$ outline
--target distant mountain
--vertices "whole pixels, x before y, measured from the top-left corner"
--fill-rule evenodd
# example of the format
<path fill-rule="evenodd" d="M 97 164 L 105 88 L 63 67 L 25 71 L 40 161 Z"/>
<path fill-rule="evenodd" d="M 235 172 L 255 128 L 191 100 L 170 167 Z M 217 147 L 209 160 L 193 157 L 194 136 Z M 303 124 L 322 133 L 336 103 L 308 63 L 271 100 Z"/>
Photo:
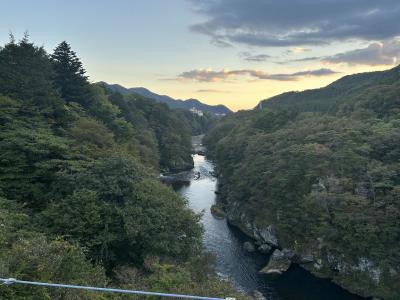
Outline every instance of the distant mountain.
<path fill-rule="evenodd" d="M 175 99 L 165 95 L 160 95 L 153 92 L 147 89 L 142 87 L 130 88 L 126 88 L 120 85 L 116 84 L 109 84 L 105 82 L 99 82 L 98 84 L 102 86 L 115 92 L 118 92 L 124 95 L 134 94 L 138 94 L 145 97 L 153 99 L 159 102 L 167 104 L 170 108 L 174 109 L 178 108 L 188 110 L 194 108 L 203 112 L 208 112 L 217 115 L 224 115 L 232 113 L 230 109 L 223 105 L 208 105 L 203 103 L 196 99 L 189 99 L 185 100 Z"/>

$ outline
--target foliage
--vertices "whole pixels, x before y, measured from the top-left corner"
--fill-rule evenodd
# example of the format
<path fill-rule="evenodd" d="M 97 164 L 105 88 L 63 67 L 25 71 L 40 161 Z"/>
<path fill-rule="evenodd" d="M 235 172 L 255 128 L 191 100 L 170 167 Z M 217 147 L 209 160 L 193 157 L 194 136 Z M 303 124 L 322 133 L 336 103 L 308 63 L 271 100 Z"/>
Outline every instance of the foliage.
<path fill-rule="evenodd" d="M 78 102 L 82 100 L 82 96 L 87 92 L 87 88 L 89 84 L 87 79 L 86 72 L 80 60 L 67 42 L 62 41 L 55 49 L 51 57 L 52 61 L 53 61 L 54 77 L 53 81 L 55 85 L 60 91 L 61 97 L 68 102 Z"/>
<path fill-rule="evenodd" d="M 322 276 L 330 276 L 344 285 L 367 294 L 392 299 L 399 297 L 400 229 L 398 221 L 400 217 L 400 154 L 399 149 L 400 125 L 399 121 L 400 97 L 400 66 L 389 71 L 370 73 L 346 77 L 325 88 L 297 93 L 287 93 L 262 102 L 262 109 L 239 113 L 226 117 L 213 128 L 204 140 L 211 154 L 217 161 L 221 176 L 222 203 L 229 211 L 230 203 L 240 204 L 240 210 L 259 226 L 274 225 L 282 247 L 286 247 L 306 252 L 319 240 L 324 240 L 324 251 L 340 255 L 346 264 L 357 265 L 360 259 L 366 258 L 385 275 L 381 277 L 379 283 L 352 279 L 342 280 L 336 271 L 328 270 Z"/>
<path fill-rule="evenodd" d="M 11 276 L 23 280 L 29 280 L 60 283 L 66 282 L 84 285 L 96 285 L 103 286 L 107 283 L 103 268 L 88 261 L 82 250 L 78 245 L 72 244 L 60 238 L 50 240 L 32 228 L 32 219 L 26 214 L 20 212 L 21 208 L 12 201 L 1 198 L 0 203 L 1 240 L 0 245 L 0 274 L 2 278 Z M 16 285 L 9 287 L 4 286 L 0 288 L 0 299 L 105 299 L 100 295 L 91 294 L 69 290 L 44 288 Z"/>
<path fill-rule="evenodd" d="M 205 133 L 218 121 L 219 117 L 207 112 L 205 112 L 200 116 L 190 111 L 181 109 L 176 110 L 179 116 L 182 120 L 187 123 L 186 127 L 191 128 L 191 133 L 193 136 L 200 135 Z"/>
<path fill-rule="evenodd" d="M 129 288 L 138 287 L 145 290 L 155 289 L 167 293 L 173 293 L 193 295 L 200 295 L 212 297 L 219 297 L 223 298 L 227 296 L 242 300 L 252 299 L 252 298 L 239 292 L 233 291 L 228 282 L 222 279 L 215 278 L 213 269 L 209 267 L 211 263 L 209 255 L 202 255 L 200 256 L 192 257 L 189 261 L 184 264 L 177 264 L 173 261 L 160 261 L 160 259 L 153 257 L 146 260 L 146 268 L 141 270 L 127 267 L 120 268 L 115 271 L 115 276 L 118 281 L 119 285 Z M 143 299 L 152 299 L 150 297 Z M 164 297 L 160 299 L 168 299 Z"/>
<path fill-rule="evenodd" d="M 31 280 L 101 286 L 113 285 L 113 268 L 129 267 L 143 270 L 148 256 L 174 261 L 178 269 L 189 262 L 191 257 L 202 255 L 201 242 L 202 229 L 198 216 L 187 207 L 186 201 L 158 181 L 159 170 L 185 169 L 192 166 L 190 135 L 190 129 L 177 113 L 163 105 L 142 97 L 125 97 L 118 94 L 111 94 L 88 82 L 83 65 L 67 43 L 61 43 L 50 57 L 43 48 L 33 45 L 26 37 L 19 42 L 11 41 L 0 49 L 0 276 Z M 20 286 L 1 286 L 0 299 L 118 299 L 116 295 Z M 215 280 L 207 277 L 202 281 Z M 154 278 L 155 287 L 158 281 Z"/>
<path fill-rule="evenodd" d="M 90 257 L 97 261 L 101 261 L 109 268 L 122 263 L 134 262 L 141 264 L 146 255 L 155 255 L 186 258 L 198 248 L 201 234 L 200 227 L 196 224 L 198 217 L 190 210 L 184 207 L 186 203 L 167 187 L 157 182 L 148 175 L 143 168 L 136 163 L 119 157 L 112 157 L 98 160 L 85 171 L 63 176 L 51 192 L 55 199 L 49 205 L 40 217 L 43 229 L 56 234 L 61 234 L 75 240 L 89 250 Z"/>

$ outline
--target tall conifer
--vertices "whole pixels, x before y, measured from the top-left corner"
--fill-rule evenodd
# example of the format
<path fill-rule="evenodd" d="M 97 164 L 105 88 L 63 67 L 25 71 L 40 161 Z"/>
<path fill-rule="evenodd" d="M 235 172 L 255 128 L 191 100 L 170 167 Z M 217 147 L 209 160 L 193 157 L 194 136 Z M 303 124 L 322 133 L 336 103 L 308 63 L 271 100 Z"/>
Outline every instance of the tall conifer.
<path fill-rule="evenodd" d="M 54 81 L 62 96 L 66 101 L 83 102 L 88 90 L 88 77 L 84 74 L 87 74 L 80 60 L 67 42 L 62 41 L 55 49 L 51 57 L 54 63 L 55 76 Z"/>

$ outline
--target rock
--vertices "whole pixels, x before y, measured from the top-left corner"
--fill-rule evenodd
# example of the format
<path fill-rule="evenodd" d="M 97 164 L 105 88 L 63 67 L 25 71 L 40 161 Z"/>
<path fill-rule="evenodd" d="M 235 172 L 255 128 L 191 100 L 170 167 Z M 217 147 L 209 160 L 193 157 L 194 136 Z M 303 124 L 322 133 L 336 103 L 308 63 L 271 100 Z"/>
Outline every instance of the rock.
<path fill-rule="evenodd" d="M 228 203 L 226 207 L 226 212 L 227 220 L 229 224 L 238 228 L 245 234 L 249 237 L 256 241 L 260 245 L 265 244 L 269 245 L 273 248 L 279 248 L 279 244 L 275 232 L 273 225 L 262 225 L 258 224 L 253 218 L 247 215 L 246 210 L 243 210 L 241 202 L 233 201 Z"/>
<path fill-rule="evenodd" d="M 248 241 L 246 241 L 243 245 L 243 249 L 248 252 L 251 253 L 251 252 L 255 252 L 256 249 L 254 244 L 252 242 Z"/>
<path fill-rule="evenodd" d="M 268 244 L 262 244 L 258 247 L 258 251 L 263 254 L 267 254 L 271 252 L 272 251 L 272 247 Z"/>
<path fill-rule="evenodd" d="M 291 264 L 291 262 L 292 252 L 286 249 L 282 250 L 276 249 L 271 256 L 269 261 L 266 267 L 265 267 L 258 273 L 267 275 L 272 278 L 278 277 L 288 270 Z"/>
<path fill-rule="evenodd" d="M 294 251 L 289 249 L 282 249 L 281 252 L 282 252 L 284 257 L 290 260 L 293 260 L 294 259 L 296 255 Z"/>
<path fill-rule="evenodd" d="M 254 234 L 261 242 L 269 244 L 275 247 L 278 247 L 278 240 L 276 236 L 275 237 L 275 232 L 272 226 L 273 225 L 270 225 L 264 228 L 259 228 L 253 224 L 253 230 Z"/>
<path fill-rule="evenodd" d="M 265 298 L 264 296 L 260 291 L 256 290 L 253 293 L 253 295 L 255 299 L 256 300 L 267 300 L 266 296 Z"/>
<path fill-rule="evenodd" d="M 220 219 L 224 219 L 225 217 L 225 213 L 221 208 L 216 205 L 212 205 L 210 209 L 211 213 L 215 218 Z"/>
<path fill-rule="evenodd" d="M 297 263 L 300 264 L 304 264 L 313 263 L 314 261 L 315 260 L 313 255 L 311 254 L 303 254 L 302 256 L 301 254 L 297 260 Z"/>

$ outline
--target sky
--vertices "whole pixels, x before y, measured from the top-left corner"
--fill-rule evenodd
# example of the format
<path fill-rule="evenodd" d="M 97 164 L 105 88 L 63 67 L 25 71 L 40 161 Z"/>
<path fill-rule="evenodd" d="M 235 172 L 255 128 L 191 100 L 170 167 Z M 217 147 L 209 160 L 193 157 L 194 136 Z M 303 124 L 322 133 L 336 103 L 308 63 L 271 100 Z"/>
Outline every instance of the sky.
<path fill-rule="evenodd" d="M 28 30 L 31 41 L 51 52 L 63 39 L 70 43 L 81 59 L 92 82 L 103 81 L 120 84 L 126 87 L 145 87 L 159 94 L 165 94 L 177 99 L 196 98 L 207 104 L 224 104 L 233 110 L 248 109 L 255 107 L 259 101 L 284 92 L 322 87 L 346 75 L 361 72 L 388 69 L 400 64 L 400 0 L 184 0 L 67 0 L 0 0 L 0 46 L 8 41 L 10 31 L 18 39 L 22 38 L 24 32 Z"/>

